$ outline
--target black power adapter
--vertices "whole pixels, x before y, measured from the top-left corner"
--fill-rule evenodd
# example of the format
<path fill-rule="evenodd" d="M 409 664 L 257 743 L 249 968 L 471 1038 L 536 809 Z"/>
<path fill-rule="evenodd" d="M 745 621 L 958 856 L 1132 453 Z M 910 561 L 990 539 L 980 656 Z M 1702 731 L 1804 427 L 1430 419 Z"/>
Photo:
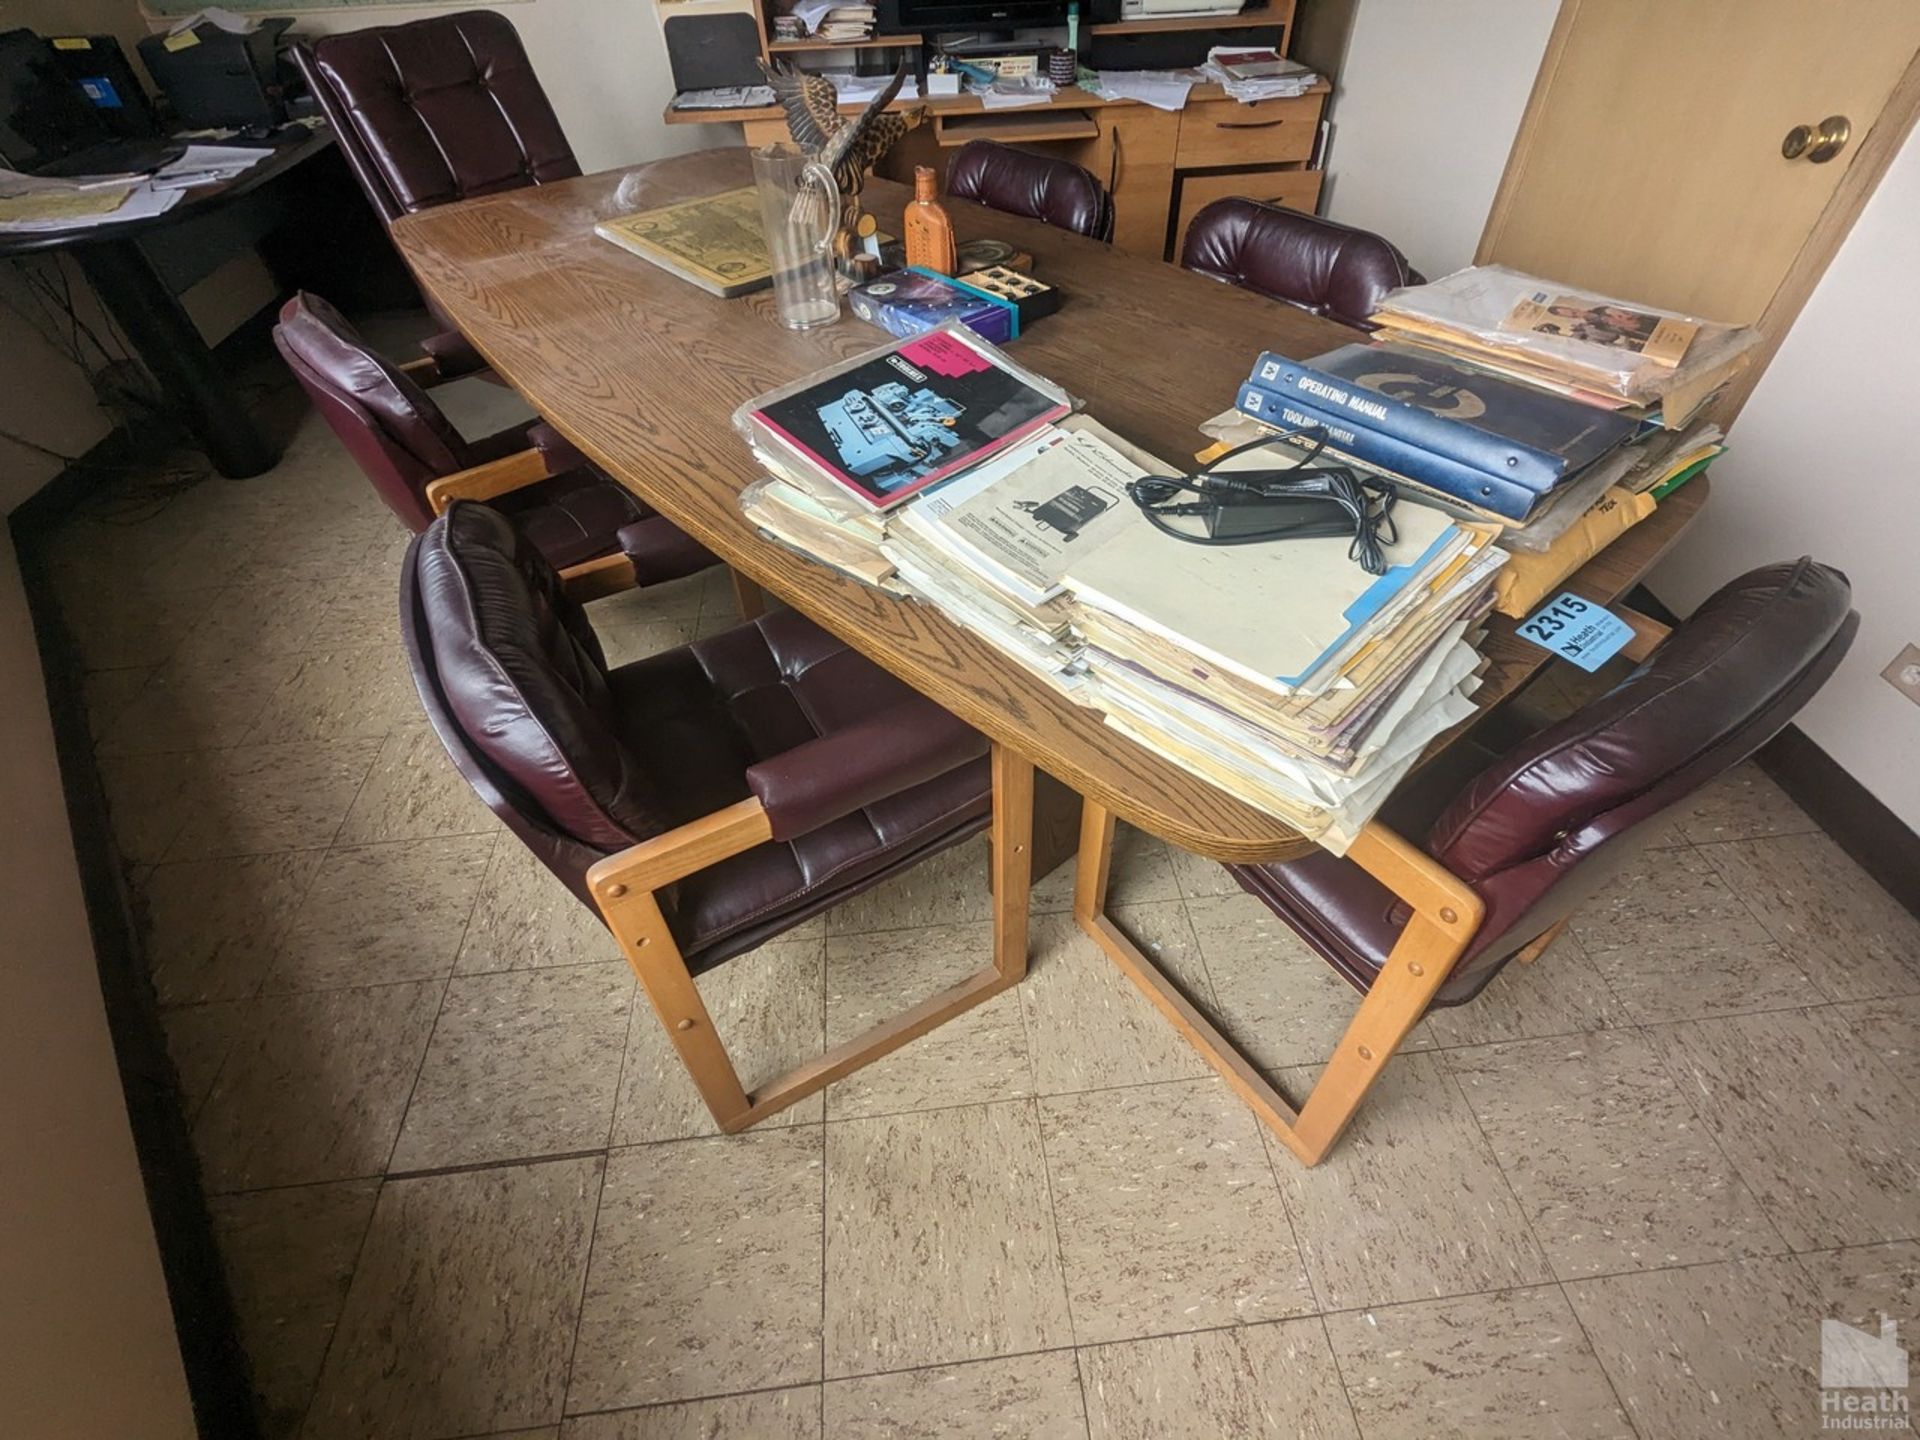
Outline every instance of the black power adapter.
<path fill-rule="evenodd" d="M 1127 484 L 1128 494 L 1148 522 L 1171 538 L 1200 545 L 1236 545 L 1288 539 L 1351 537 L 1350 556 L 1370 574 L 1384 574 L 1387 567 L 1384 546 L 1395 540 L 1391 513 L 1396 497 L 1385 484 L 1362 479 L 1345 466 L 1316 463 L 1321 443 L 1311 440 L 1300 464 L 1222 471 L 1221 466 L 1246 452 L 1282 438 L 1275 435 L 1236 448 L 1190 476 L 1143 476 Z M 1203 532 L 1174 522 L 1199 519 Z"/>
<path fill-rule="evenodd" d="M 1351 511 L 1336 500 L 1312 496 L 1280 498 L 1234 495 L 1221 497 L 1200 512 L 1208 537 L 1217 542 L 1279 538 L 1310 538 L 1353 535 L 1355 526 Z"/>

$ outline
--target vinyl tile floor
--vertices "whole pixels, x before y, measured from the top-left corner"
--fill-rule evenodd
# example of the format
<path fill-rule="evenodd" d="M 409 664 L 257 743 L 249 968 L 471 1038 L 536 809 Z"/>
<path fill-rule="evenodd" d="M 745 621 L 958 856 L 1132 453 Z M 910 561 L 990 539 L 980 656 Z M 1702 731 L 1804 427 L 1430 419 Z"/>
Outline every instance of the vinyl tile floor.
<path fill-rule="evenodd" d="M 1820 1319 L 1920 1324 L 1920 929 L 1758 770 L 1741 768 L 1686 806 L 1537 965 L 1510 967 L 1475 1005 L 1429 1016 L 1329 1161 L 1302 1170 L 1073 928 L 1064 873 L 1037 887 L 1031 976 L 1022 986 L 742 1137 L 716 1136 L 613 943 L 463 787 L 425 726 L 396 641 L 395 576 L 407 537 L 312 415 L 274 473 L 160 496 L 105 494 L 55 537 L 54 583 L 82 658 L 97 752 L 263 1412 L 275 1437 L 568 1440 L 932 1437 L 1797 1437 L 1818 1433 Z M 749 1078 L 764 1078 L 974 967 L 987 944 L 983 846 L 973 843 L 718 970 L 702 985 Z M 1216 866 L 1123 830 L 1114 895 L 1119 920 L 1285 1084 L 1310 1083 L 1354 997 Z M 589 613 L 617 661 L 680 643 L 733 622 L 724 573 L 598 602 Z M 512 400 L 483 385 L 464 401 L 482 422 Z"/>

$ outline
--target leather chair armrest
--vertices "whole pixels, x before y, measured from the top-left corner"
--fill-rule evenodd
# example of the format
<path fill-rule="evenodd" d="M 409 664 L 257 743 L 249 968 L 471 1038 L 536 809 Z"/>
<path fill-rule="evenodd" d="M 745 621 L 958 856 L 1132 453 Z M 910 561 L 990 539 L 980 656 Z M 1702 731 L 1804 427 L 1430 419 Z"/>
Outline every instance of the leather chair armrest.
<path fill-rule="evenodd" d="M 442 515 L 455 500 L 486 501 L 549 478 L 545 462 L 536 450 L 529 449 L 459 471 L 433 481 L 426 486 L 425 497 L 434 515 Z"/>
<path fill-rule="evenodd" d="M 537 421 L 526 428 L 526 441 L 546 459 L 550 475 L 560 475 L 575 470 L 591 468 L 591 464 L 583 453 L 547 422 Z"/>
<path fill-rule="evenodd" d="M 421 349 L 434 361 L 438 380 L 443 381 L 489 370 L 489 362 L 457 331 L 449 330 L 431 336 L 421 342 Z"/>
<path fill-rule="evenodd" d="M 787 840 L 818 828 L 874 802 L 934 778 L 984 754 L 989 746 L 986 738 L 931 701 L 917 697 L 882 710 L 864 722 L 804 744 L 747 768 L 747 785 L 766 810 L 774 840 Z"/>
<path fill-rule="evenodd" d="M 632 566 L 636 584 L 646 586 L 696 573 L 719 563 L 718 558 L 690 536 L 662 516 L 655 515 L 622 527 L 617 532 L 618 545 Z"/>

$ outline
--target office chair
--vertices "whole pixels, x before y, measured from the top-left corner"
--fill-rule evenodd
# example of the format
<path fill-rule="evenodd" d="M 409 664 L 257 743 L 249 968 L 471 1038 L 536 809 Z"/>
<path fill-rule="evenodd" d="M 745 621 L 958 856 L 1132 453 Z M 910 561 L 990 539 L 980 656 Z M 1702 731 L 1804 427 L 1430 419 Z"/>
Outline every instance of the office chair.
<path fill-rule="evenodd" d="M 1264 202 L 1230 196 L 1205 205 L 1190 222 L 1182 247 L 1181 264 L 1185 268 L 1362 330 L 1375 329 L 1369 318 L 1381 298 L 1391 289 L 1426 283 L 1394 246 L 1376 234 Z"/>
<path fill-rule="evenodd" d="M 356 178 L 383 222 L 457 200 L 579 176 L 580 167 L 510 21 L 491 11 L 474 10 L 322 37 L 292 46 L 292 53 Z M 444 374 L 464 374 L 486 369 L 485 362 L 429 300 L 443 331 L 422 344 Z"/>
<path fill-rule="evenodd" d="M 1297 1113 L 1104 915 L 1114 821 L 1090 801 L 1084 813 L 1075 917 L 1123 971 L 1172 1020 L 1304 1164 L 1314 1165 L 1327 1153 L 1405 1036 L 1429 1008 L 1470 1002 L 1511 959 L 1531 963 L 1556 938 L 1572 911 L 1633 858 L 1632 834 L 1770 741 L 1820 688 L 1846 654 L 1859 624 L 1842 573 L 1806 559 L 1751 571 L 1726 585 L 1663 639 L 1651 620 L 1627 654 L 1644 662 L 1615 688 L 1496 757 L 1456 742 L 1409 780 L 1342 857 L 1319 850 L 1297 861 L 1227 867 L 1240 886 L 1263 902 L 1365 998 L 1316 1084 Z"/>
<path fill-rule="evenodd" d="M 313 402 L 392 511 L 411 530 L 421 532 L 456 499 L 484 500 L 509 518 L 544 558 L 567 577 L 578 600 L 687 575 L 719 563 L 713 555 L 610 478 L 597 471 L 558 432 L 541 422 L 515 427 L 478 441 L 466 441 L 422 388 L 437 379 L 433 373 L 394 366 L 372 351 L 332 305 L 304 291 L 286 302 L 274 331 L 275 344 Z M 757 606 L 757 590 L 742 605 Z"/>
<path fill-rule="evenodd" d="M 974 201 L 999 211 L 1032 219 L 1102 241 L 1111 241 L 1115 215 L 1109 193 L 1087 169 L 1064 159 L 1023 151 L 983 138 L 964 145 L 949 167 L 946 186 L 949 196 Z"/>
<path fill-rule="evenodd" d="M 402 631 L 422 704 L 455 765 L 511 831 L 604 921 L 628 959 L 717 1124 L 729 1133 L 750 1126 L 1020 981 L 1026 970 L 1033 769 L 986 739 L 794 612 L 780 611 L 706 639 L 612 669 L 551 565 L 495 510 L 461 501 L 414 540 L 402 569 Z M 749 1094 L 715 1030 L 693 978 L 992 825 L 995 942 L 992 963 L 971 977 Z"/>

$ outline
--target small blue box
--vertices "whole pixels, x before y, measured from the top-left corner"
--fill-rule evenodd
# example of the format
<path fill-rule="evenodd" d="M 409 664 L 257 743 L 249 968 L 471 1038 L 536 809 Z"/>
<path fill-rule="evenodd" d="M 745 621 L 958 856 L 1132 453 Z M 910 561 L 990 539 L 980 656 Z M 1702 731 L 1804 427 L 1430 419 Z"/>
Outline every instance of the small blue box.
<path fill-rule="evenodd" d="M 930 330 L 950 319 L 957 319 L 991 343 L 1002 344 L 1018 336 L 1017 312 L 1011 303 L 929 270 L 911 267 L 886 274 L 853 289 L 848 296 L 851 310 L 859 318 L 903 338 Z"/>

